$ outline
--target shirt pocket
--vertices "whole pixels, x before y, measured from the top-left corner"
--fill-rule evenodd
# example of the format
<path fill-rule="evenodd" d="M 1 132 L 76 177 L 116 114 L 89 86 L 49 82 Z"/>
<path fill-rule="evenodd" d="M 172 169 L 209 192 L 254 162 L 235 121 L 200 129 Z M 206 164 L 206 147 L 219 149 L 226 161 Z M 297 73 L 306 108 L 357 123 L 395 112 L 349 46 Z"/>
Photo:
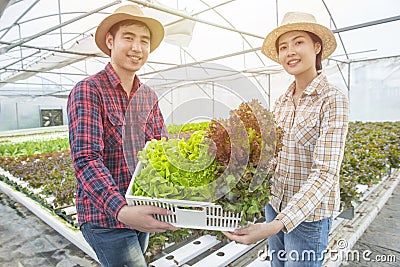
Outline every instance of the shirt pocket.
<path fill-rule="evenodd" d="M 161 137 L 160 133 L 157 132 L 154 122 L 150 116 L 151 116 L 150 112 L 145 112 L 139 112 L 138 115 L 138 120 L 141 126 L 145 140 L 145 141 L 149 141 L 153 139 L 160 139 Z"/>
<path fill-rule="evenodd" d="M 116 149 L 122 145 L 122 133 L 123 129 L 124 119 L 123 115 L 117 112 L 112 112 L 107 114 L 107 127 L 108 128 L 104 129 L 105 135 L 105 142 L 108 147 L 109 148 L 113 149 L 115 146 L 115 150 Z"/>
<path fill-rule="evenodd" d="M 290 117 L 289 113 L 282 113 L 277 115 L 275 121 L 277 126 L 280 127 L 283 131 L 287 133 L 289 131 L 290 127 Z"/>
<path fill-rule="evenodd" d="M 124 126 L 124 145 L 129 143 L 129 147 L 135 147 L 140 150 L 146 142 L 145 135 L 147 120 L 147 116 L 146 112 L 139 112 L 139 111 L 131 114 L 126 118 L 126 122 Z"/>
<path fill-rule="evenodd" d="M 312 113 L 306 116 L 300 116 L 296 118 L 296 122 L 293 128 L 293 132 L 297 143 L 309 150 L 313 150 L 315 146 L 317 140 L 319 136 L 319 118 L 317 114 Z"/>

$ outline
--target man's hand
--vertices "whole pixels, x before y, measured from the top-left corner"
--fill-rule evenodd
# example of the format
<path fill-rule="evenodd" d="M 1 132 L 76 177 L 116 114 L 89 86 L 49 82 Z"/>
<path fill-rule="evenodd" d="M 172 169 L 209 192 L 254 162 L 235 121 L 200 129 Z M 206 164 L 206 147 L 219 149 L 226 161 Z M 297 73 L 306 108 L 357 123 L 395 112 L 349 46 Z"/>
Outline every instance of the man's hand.
<path fill-rule="evenodd" d="M 166 230 L 170 230 L 174 231 L 178 229 L 170 224 L 156 220 L 153 216 L 153 214 L 157 214 L 166 215 L 171 214 L 171 211 L 163 208 L 152 206 L 140 205 L 136 206 L 132 206 L 124 205 L 120 210 L 116 218 L 121 222 L 132 227 L 136 230 L 143 232 L 165 232 Z"/>
<path fill-rule="evenodd" d="M 284 228 L 284 226 L 282 222 L 278 220 L 274 220 L 269 223 L 262 223 L 252 224 L 244 228 L 240 228 L 233 231 L 235 232 L 221 232 L 230 239 L 239 243 L 245 244 L 247 245 L 252 244 L 276 234 Z"/>

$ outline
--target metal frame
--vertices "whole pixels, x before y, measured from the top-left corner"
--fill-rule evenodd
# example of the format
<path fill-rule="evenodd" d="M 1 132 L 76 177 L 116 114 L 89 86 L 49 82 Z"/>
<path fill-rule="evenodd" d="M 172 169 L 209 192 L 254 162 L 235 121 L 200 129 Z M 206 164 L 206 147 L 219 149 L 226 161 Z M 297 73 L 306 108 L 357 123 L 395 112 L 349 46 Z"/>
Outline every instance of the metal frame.
<path fill-rule="evenodd" d="M 249 53 L 254 53 L 260 60 L 262 68 L 258 70 L 258 74 L 253 74 L 254 78 L 258 75 L 270 75 L 277 71 L 275 68 L 266 66 L 261 58 L 259 52 L 261 47 L 252 47 L 246 38 L 251 37 L 263 39 L 264 36 L 245 31 L 239 30 L 226 18 L 216 9 L 234 2 L 234 0 L 228 0 L 212 6 L 208 4 L 204 0 L 200 0 L 207 8 L 190 15 L 155 4 L 153 1 L 139 0 L 127 0 L 134 3 L 179 17 L 180 19 L 167 24 L 169 25 L 184 19 L 187 19 L 208 25 L 216 28 L 221 29 L 239 34 L 243 39 L 251 48 L 211 58 L 199 60 L 195 60 L 187 51 L 183 51 L 193 58 L 196 62 L 175 64 L 171 67 L 171 63 L 167 62 L 147 62 L 151 69 L 152 63 L 161 65 L 170 66 L 164 69 L 159 68 L 143 73 L 141 77 L 148 77 L 156 73 L 162 73 L 169 70 L 183 68 L 206 62 L 211 62 L 238 56 L 244 56 Z M 14 42 L 0 41 L 0 54 L 5 54 L 17 47 L 37 50 L 32 55 L 24 56 L 20 56 L 10 63 L 0 67 L 0 73 L 15 71 L 24 71 L 24 62 L 43 51 L 54 52 L 86 56 L 92 58 L 97 55 L 84 53 L 74 52 L 63 49 L 64 42 L 62 28 L 65 26 L 115 5 L 121 3 L 121 0 L 117 0 L 106 5 L 92 10 L 52 27 L 50 27 L 36 34 Z M 349 54 L 340 35 L 341 32 L 349 31 L 389 22 L 400 20 L 400 16 L 396 16 L 360 24 L 350 26 L 345 28 L 337 29 L 335 21 L 325 0 L 321 0 L 335 28 L 333 32 L 338 34 L 340 41 L 345 53 L 346 58 L 349 60 Z M 41 47 L 25 44 L 28 42 L 55 30 L 60 30 L 60 48 L 55 48 Z M 204 13 L 212 10 L 230 26 L 226 26 L 197 18 L 196 15 Z M 4 37 L 11 28 L 20 25 L 25 14 L 41 0 L 36 0 L 28 7 L 25 12 L 15 20 L 11 27 L 4 29 L 0 32 L 0 36 Z M 80 75 L 61 71 L 48 73 L 56 73 L 61 76 L 68 75 Z M 350 90 L 350 77 L 342 76 L 349 90 Z M 276 18 L 278 24 L 279 4 L 276 0 Z M 250 71 L 254 73 L 255 70 L 244 69 L 239 71 L 245 73 Z M 54 15 L 60 16 L 63 14 L 59 4 L 59 13 Z M 262 87 L 265 92 L 269 95 L 270 88 L 266 89 Z M 5 83 L 0 80 L 0 86 Z M 19 62 L 22 67 L 17 67 Z M 63 88 L 60 92 L 65 91 Z M 87 73 L 83 70 L 82 73 Z M 211 79 L 216 77 L 209 77 Z"/>

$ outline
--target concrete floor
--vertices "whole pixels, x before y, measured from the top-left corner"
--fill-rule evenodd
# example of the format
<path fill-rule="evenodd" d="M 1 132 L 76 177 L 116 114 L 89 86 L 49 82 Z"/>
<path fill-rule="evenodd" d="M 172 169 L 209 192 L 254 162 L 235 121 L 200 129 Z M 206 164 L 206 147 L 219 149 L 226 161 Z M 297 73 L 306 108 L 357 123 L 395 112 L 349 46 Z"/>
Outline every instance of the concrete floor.
<path fill-rule="evenodd" d="M 83 267 L 100 266 L 99 264 L 66 239 L 51 228 L 23 206 L 0 191 L 0 266 L 5 267 L 29 267 L 38 266 L 45 267 L 49 266 L 64 267 Z"/>
<path fill-rule="evenodd" d="M 341 266 L 370 267 L 400 266 L 400 186 L 399 184 L 380 212 L 376 217 L 353 247 L 351 251 L 356 252 L 359 258 L 351 257 L 349 261 L 343 262 Z M 381 259 L 386 260 L 386 262 L 381 261 Z M 363 254 L 367 255 L 364 258 Z"/>
<path fill-rule="evenodd" d="M 82 267 L 91 266 L 97 267 L 100 265 L 84 253 L 81 250 L 51 228 L 23 206 L 0 191 L 0 266 L 5 267 L 55 266 L 59 267 L 82 266 Z M 380 212 L 351 250 L 353 252 L 357 251 L 360 257 L 343 262 L 341 266 L 372 267 L 400 266 L 400 185 L 398 185 L 393 194 Z M 392 262 L 378 262 L 376 257 L 390 259 Z M 367 253 L 370 251 L 367 255 L 372 260 L 368 261 L 363 257 L 363 253 Z"/>

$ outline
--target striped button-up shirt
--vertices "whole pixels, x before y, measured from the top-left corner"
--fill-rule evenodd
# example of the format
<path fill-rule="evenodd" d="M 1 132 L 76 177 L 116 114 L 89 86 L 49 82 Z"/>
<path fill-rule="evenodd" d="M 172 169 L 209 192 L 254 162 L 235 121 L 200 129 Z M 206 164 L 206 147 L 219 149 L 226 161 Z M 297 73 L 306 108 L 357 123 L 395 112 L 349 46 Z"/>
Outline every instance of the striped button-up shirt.
<path fill-rule="evenodd" d="M 116 219 L 119 210 L 127 203 L 124 197 L 137 161 L 137 152 L 143 148 L 146 141 L 160 138 L 167 135 L 162 115 L 159 109 L 157 97 L 153 90 L 141 83 L 136 76 L 130 96 L 123 90 L 120 79 L 110 63 L 102 71 L 78 83 L 71 92 L 67 103 L 70 145 L 75 172 L 77 178 L 76 203 L 79 225 L 89 222 L 101 227 L 112 228 L 124 228 L 128 227 Z"/>
<path fill-rule="evenodd" d="M 317 221 L 331 216 L 340 206 L 340 194 L 339 173 L 344 151 L 345 143 L 348 127 L 348 99 L 344 93 L 328 82 L 326 77 L 320 73 L 307 87 L 300 98 L 296 108 L 292 96 L 295 89 L 294 81 L 285 93 L 276 102 L 274 108 L 274 114 L 277 124 L 284 130 L 283 147 L 278 157 L 275 173 L 272 179 L 271 191 L 272 195 L 270 203 L 278 213 L 276 219 L 282 221 L 287 232 L 291 231 L 303 221 Z"/>

